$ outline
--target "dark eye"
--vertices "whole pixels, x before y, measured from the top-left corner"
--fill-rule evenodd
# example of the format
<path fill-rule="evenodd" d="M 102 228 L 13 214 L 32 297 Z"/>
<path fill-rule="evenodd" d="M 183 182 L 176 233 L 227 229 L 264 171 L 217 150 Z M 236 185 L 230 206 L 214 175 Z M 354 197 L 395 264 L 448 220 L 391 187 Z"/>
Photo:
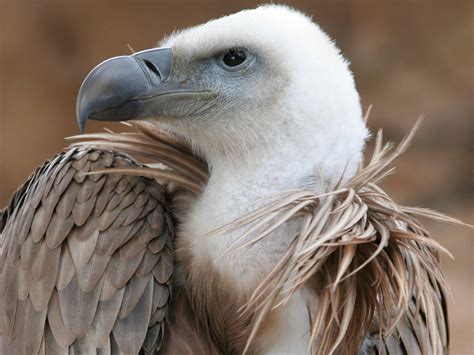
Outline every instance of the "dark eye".
<path fill-rule="evenodd" d="M 230 50 L 226 52 L 222 58 L 223 63 L 227 66 L 230 67 L 234 67 L 238 66 L 243 63 L 246 59 L 247 58 L 246 53 L 242 50 Z"/>

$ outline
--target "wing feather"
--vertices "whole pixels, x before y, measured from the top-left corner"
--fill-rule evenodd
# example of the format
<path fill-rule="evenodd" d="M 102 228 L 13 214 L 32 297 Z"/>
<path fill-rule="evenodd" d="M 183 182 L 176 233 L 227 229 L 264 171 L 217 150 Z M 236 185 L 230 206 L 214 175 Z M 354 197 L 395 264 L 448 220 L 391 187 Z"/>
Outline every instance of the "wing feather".
<path fill-rule="evenodd" d="M 139 177 L 114 174 L 87 174 L 93 170 L 115 167 L 137 166 L 136 162 L 124 154 L 90 148 L 75 148 L 58 155 L 38 169 L 14 195 L 9 205 L 1 214 L 0 239 L 0 353 L 5 354 L 137 354 L 142 350 L 148 353 L 161 348 L 171 295 L 171 279 L 173 272 L 172 241 L 173 231 L 165 189 L 152 180 Z"/>
<path fill-rule="evenodd" d="M 119 318 L 122 319 L 128 317 L 139 301 L 144 293 L 147 286 L 152 278 L 148 275 L 144 278 L 134 275 L 124 288 L 125 290 L 119 314 Z"/>
<path fill-rule="evenodd" d="M 76 231 L 80 229 L 75 229 L 68 237 L 67 241 L 72 258 L 77 270 L 81 270 L 90 260 L 93 254 L 98 240 L 99 232 L 97 229 L 92 230 L 88 237 L 81 239 L 81 238 Z"/>
<path fill-rule="evenodd" d="M 44 354 L 49 355 L 68 355 L 69 352 L 67 347 L 63 347 L 58 344 L 51 331 L 50 327 L 46 327 L 45 331 L 44 342 Z"/>
<path fill-rule="evenodd" d="M 145 354 L 152 354 L 155 350 L 155 349 L 160 347 L 162 342 L 164 330 L 164 326 L 158 323 L 153 326 L 153 327 L 149 328 L 149 329 L 145 338 L 143 346 L 143 350 Z"/>
<path fill-rule="evenodd" d="M 43 249 L 47 250 L 46 254 L 39 254 L 36 259 L 40 265 L 36 266 L 34 262 L 33 267 L 33 277 L 26 280 L 30 282 L 29 295 L 33 306 L 37 311 L 44 310 L 47 306 L 51 297 L 57 279 L 60 257 L 60 248 L 53 249 L 49 249 L 45 243 L 43 243 Z M 34 279 L 34 270 L 39 270 L 40 276 L 38 280 Z"/>
<path fill-rule="evenodd" d="M 126 317 L 122 319 L 119 318 L 115 324 L 113 330 L 114 337 L 121 351 L 127 354 L 137 354 L 141 348 L 145 339 L 151 315 L 151 311 L 153 294 L 153 280 L 151 276 L 147 280 L 147 286 L 135 308 L 134 312 L 132 312 Z"/>
<path fill-rule="evenodd" d="M 61 251 L 61 254 L 59 272 L 58 276 L 56 280 L 56 289 L 59 291 L 63 290 L 70 282 L 74 276 L 76 271 L 73 260 L 71 254 L 67 245 L 64 245 Z"/>
<path fill-rule="evenodd" d="M 73 219 L 71 213 L 76 199 L 76 195 L 80 185 L 75 182 L 72 182 L 69 187 L 68 193 L 62 194 L 60 198 L 56 207 L 55 211 L 57 215 L 64 219 L 69 218 Z"/>
<path fill-rule="evenodd" d="M 87 292 L 97 285 L 98 282 L 103 275 L 111 258 L 111 255 L 101 255 L 97 253 L 94 253 L 89 261 L 85 266 L 78 270 L 76 269 L 77 276 L 80 288 L 83 292 Z"/>
<path fill-rule="evenodd" d="M 31 300 L 28 299 L 18 302 L 15 317 L 16 320 L 14 326 L 12 336 L 14 340 L 13 344 L 16 349 L 16 354 L 35 354 L 39 352 L 43 336 L 43 331 L 46 318 L 46 309 L 40 311 L 36 311 L 33 306 Z"/>
<path fill-rule="evenodd" d="M 57 293 L 58 292 L 54 291 L 52 297 L 48 306 L 48 312 L 47 316 L 49 328 L 56 342 L 60 347 L 67 348 L 76 340 L 75 337 L 66 331 L 66 328 L 62 318 L 59 303 L 59 298 Z"/>
<path fill-rule="evenodd" d="M 122 288 L 116 291 L 110 300 L 100 302 L 93 322 L 87 334 L 90 343 L 95 344 L 97 348 L 101 348 L 108 342 L 110 334 L 117 320 L 123 299 L 125 288 Z"/>
<path fill-rule="evenodd" d="M 60 213 L 56 212 L 53 215 L 46 231 L 46 240 L 48 248 L 53 249 L 57 248 L 64 240 L 69 234 L 71 230 L 74 225 L 74 220 L 72 215 L 70 214 L 65 217 L 63 217 Z"/>

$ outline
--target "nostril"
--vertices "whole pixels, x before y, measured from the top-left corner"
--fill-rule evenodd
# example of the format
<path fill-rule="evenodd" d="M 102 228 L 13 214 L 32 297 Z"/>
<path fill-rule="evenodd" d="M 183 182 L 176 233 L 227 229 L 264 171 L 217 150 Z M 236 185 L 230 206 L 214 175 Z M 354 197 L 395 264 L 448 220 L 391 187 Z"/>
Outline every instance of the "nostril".
<path fill-rule="evenodd" d="M 143 60 L 143 61 L 149 70 L 156 74 L 159 78 L 160 76 L 161 78 L 160 73 L 156 66 L 151 62 L 147 60 Z"/>

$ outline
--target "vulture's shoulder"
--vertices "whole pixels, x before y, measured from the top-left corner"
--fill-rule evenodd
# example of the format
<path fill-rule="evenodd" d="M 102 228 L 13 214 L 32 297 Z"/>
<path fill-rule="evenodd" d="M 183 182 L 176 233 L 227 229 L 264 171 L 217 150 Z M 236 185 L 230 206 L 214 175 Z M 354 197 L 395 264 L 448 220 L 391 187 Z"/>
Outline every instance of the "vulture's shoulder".
<path fill-rule="evenodd" d="M 138 164 L 125 154 L 89 148 L 76 148 L 56 156 L 35 171 L 22 187 L 14 194 L 9 205 L 0 214 L 0 354 L 41 354 L 71 353 L 92 354 L 153 352 L 161 347 L 171 297 L 171 279 L 173 272 L 173 227 L 166 190 L 152 179 L 118 174 L 86 174 L 91 171 L 112 167 L 130 167 Z"/>

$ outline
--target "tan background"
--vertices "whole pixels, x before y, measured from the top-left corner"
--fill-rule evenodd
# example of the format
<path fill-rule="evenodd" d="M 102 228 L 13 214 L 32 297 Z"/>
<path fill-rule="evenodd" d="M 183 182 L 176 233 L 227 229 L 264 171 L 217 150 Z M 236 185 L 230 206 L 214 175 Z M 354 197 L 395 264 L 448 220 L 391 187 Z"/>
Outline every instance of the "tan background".
<path fill-rule="evenodd" d="M 372 129 L 383 127 L 388 138 L 399 140 L 420 113 L 424 113 L 427 119 L 410 152 L 398 162 L 398 173 L 386 182 L 385 187 L 402 203 L 432 207 L 474 223 L 473 187 L 473 140 L 474 136 L 473 105 L 474 81 L 474 0 L 452 1 L 357 1 L 306 1 L 288 2 L 313 16 L 335 39 L 352 64 L 364 108 L 374 103 L 370 124 Z M 138 50 L 153 46 L 161 36 L 176 29 L 256 5 L 254 1 L 181 0 L 175 1 L 110 1 L 46 0 L 40 1 L 0 0 L 0 206 L 6 204 L 10 195 L 35 167 L 64 146 L 63 137 L 79 133 L 75 123 L 75 96 L 83 78 L 94 65 L 108 57 L 128 53 L 127 44 Z M 450 305 L 452 354 L 474 354 L 474 317 L 473 234 L 465 229 L 428 223 L 437 238 L 457 256 L 455 262 L 444 258 L 443 262 L 456 301 Z M 87 131 L 99 130 L 102 124 L 90 124 Z"/>

